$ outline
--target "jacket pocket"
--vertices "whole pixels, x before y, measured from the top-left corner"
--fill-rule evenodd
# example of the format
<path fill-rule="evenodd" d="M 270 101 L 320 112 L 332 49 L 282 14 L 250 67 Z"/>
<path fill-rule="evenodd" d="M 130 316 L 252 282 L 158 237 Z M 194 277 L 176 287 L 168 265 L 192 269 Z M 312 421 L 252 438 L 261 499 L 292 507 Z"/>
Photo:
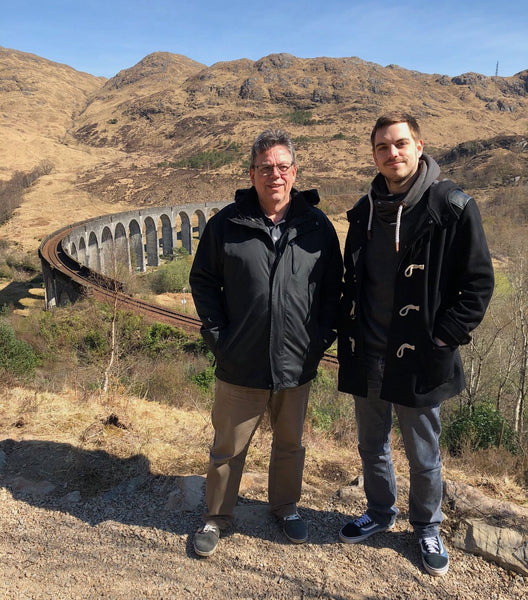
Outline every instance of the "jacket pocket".
<path fill-rule="evenodd" d="M 449 346 L 439 346 L 431 342 L 423 362 L 421 372 L 417 377 L 416 390 L 419 393 L 425 393 L 451 380 L 455 377 L 455 360 L 457 347 Z"/>
<path fill-rule="evenodd" d="M 320 248 L 311 248 L 305 239 L 301 237 L 292 240 L 288 243 L 291 256 L 291 262 L 292 274 L 297 275 L 302 269 L 302 275 L 307 274 L 311 274 L 316 267 L 321 258 L 321 252 Z"/>

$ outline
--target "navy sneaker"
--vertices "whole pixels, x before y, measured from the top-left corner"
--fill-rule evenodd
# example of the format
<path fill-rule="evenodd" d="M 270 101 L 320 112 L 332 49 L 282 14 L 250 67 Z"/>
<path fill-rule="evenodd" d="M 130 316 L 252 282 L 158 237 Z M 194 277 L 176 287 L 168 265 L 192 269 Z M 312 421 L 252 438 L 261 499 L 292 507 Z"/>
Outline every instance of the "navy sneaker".
<path fill-rule="evenodd" d="M 220 531 L 218 526 L 212 522 L 208 522 L 195 533 L 193 541 L 193 547 L 196 554 L 203 557 L 209 557 L 215 552 L 220 536 Z"/>
<path fill-rule="evenodd" d="M 298 513 L 294 513 L 294 514 L 282 517 L 282 529 L 287 538 L 294 543 L 301 544 L 307 541 L 308 537 L 307 527 L 303 520 Z"/>
<path fill-rule="evenodd" d="M 422 554 L 422 562 L 424 567 L 428 573 L 434 576 L 441 576 L 447 573 L 449 566 L 449 561 L 448 554 L 442 541 L 441 536 L 436 536 L 419 538 L 420 549 Z"/>
<path fill-rule="evenodd" d="M 360 542 L 366 539 L 375 533 L 385 531 L 392 528 L 394 526 L 394 522 L 387 525 L 382 525 L 375 522 L 366 512 L 362 516 L 352 520 L 341 529 L 339 533 L 339 537 L 342 542 L 351 544 Z"/>

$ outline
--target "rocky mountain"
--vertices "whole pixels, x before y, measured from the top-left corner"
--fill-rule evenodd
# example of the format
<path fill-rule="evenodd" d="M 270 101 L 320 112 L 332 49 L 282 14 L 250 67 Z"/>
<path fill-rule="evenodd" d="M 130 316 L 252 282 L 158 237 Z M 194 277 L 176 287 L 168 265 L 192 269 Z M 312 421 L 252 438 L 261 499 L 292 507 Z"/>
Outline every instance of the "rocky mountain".
<path fill-rule="evenodd" d="M 210 146 L 221 134 L 243 142 L 245 136 L 254 134 L 271 122 L 288 123 L 298 136 L 316 138 L 314 142 L 326 144 L 333 137 L 359 137 L 361 143 L 377 115 L 395 108 L 404 108 L 418 116 L 431 143 L 439 146 L 452 145 L 468 140 L 507 133 L 518 133 L 527 125 L 528 70 L 510 78 L 486 77 L 471 73 L 454 78 L 438 75 L 427 75 L 393 66 L 384 67 L 355 58 L 326 58 L 302 59 L 286 54 L 270 55 L 256 62 L 245 59 L 211 66 L 186 72 L 187 78 L 182 78 L 181 57 L 166 54 L 152 55 L 128 71 L 122 72 L 108 82 L 76 123 L 75 135 L 84 142 L 96 145 L 114 145 L 131 150 L 142 148 L 172 149 L 178 156 L 192 138 L 199 137 L 202 147 Z M 308 119 L 295 114 L 310 111 Z M 138 94 L 138 77 L 143 84 Z"/>
<path fill-rule="evenodd" d="M 373 174 L 368 134 L 378 114 L 400 108 L 415 114 L 422 127 L 427 151 L 445 163 L 446 172 L 465 175 L 470 160 L 479 165 L 479 175 L 471 183 L 485 188 L 487 163 L 510 163 L 506 174 L 494 168 L 493 184 L 523 180 L 528 156 L 522 142 L 528 133 L 528 69 L 512 77 L 487 77 L 472 72 L 453 77 L 425 74 L 391 65 L 385 67 L 353 57 L 303 59 L 287 54 L 274 54 L 255 61 L 243 59 L 206 66 L 186 57 L 165 52 L 154 53 L 107 81 L 28 54 L 0 47 L 0 177 L 7 178 L 13 171 L 32 167 L 41 160 L 51 160 L 57 172 L 68 171 L 75 180 L 75 188 L 113 203 L 125 201 L 136 205 L 185 201 L 201 197 L 230 198 L 235 187 L 247 184 L 247 155 L 253 138 L 268 126 L 281 126 L 290 132 L 298 146 L 299 187 L 318 186 L 328 198 L 357 193 Z"/>

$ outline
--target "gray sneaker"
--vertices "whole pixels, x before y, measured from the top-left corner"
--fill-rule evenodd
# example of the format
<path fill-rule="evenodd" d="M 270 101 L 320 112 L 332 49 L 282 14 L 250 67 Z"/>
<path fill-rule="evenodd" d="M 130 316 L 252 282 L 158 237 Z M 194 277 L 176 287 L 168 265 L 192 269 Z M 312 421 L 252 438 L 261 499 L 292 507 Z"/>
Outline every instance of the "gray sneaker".
<path fill-rule="evenodd" d="M 215 552 L 220 536 L 220 531 L 218 526 L 212 522 L 208 522 L 196 532 L 194 536 L 193 543 L 194 550 L 197 555 L 204 557 L 209 557 Z"/>

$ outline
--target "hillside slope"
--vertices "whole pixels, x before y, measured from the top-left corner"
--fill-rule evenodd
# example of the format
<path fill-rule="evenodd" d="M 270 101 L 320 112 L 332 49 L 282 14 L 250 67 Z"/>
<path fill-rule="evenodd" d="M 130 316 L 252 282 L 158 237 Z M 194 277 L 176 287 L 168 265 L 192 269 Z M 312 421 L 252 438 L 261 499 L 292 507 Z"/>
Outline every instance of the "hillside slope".
<path fill-rule="evenodd" d="M 376 117 L 384 111 L 406 109 L 417 116 L 422 127 L 427 151 L 440 158 L 447 155 L 445 173 L 484 190 L 490 185 L 525 185 L 527 148 L 524 142 L 528 129 L 528 70 L 509 78 L 490 77 L 469 73 L 454 77 L 424 74 L 392 65 L 385 67 L 353 57 L 301 59 L 288 54 L 274 54 L 255 61 L 244 59 L 207 66 L 177 54 L 155 52 L 107 81 L 26 53 L 0 48 L 0 178 L 7 179 L 16 171 L 29 170 L 45 160 L 54 170 L 31 188 L 25 209 L 20 209 L 0 232 L 31 250 L 45 233 L 71 222 L 105 213 L 153 204 L 178 204 L 201 199 L 230 200 L 235 188 L 247 185 L 247 156 L 254 137 L 266 127 L 280 126 L 289 131 L 297 144 L 299 165 L 298 188 L 319 187 L 327 209 L 343 212 L 364 189 L 374 172 L 369 145 L 369 133 Z M 454 148 L 468 145 L 478 149 L 471 154 L 460 153 L 454 162 L 448 157 Z M 489 140 L 516 138 L 519 144 L 488 144 Z M 467 173 L 475 168 L 476 176 L 468 180 Z"/>

